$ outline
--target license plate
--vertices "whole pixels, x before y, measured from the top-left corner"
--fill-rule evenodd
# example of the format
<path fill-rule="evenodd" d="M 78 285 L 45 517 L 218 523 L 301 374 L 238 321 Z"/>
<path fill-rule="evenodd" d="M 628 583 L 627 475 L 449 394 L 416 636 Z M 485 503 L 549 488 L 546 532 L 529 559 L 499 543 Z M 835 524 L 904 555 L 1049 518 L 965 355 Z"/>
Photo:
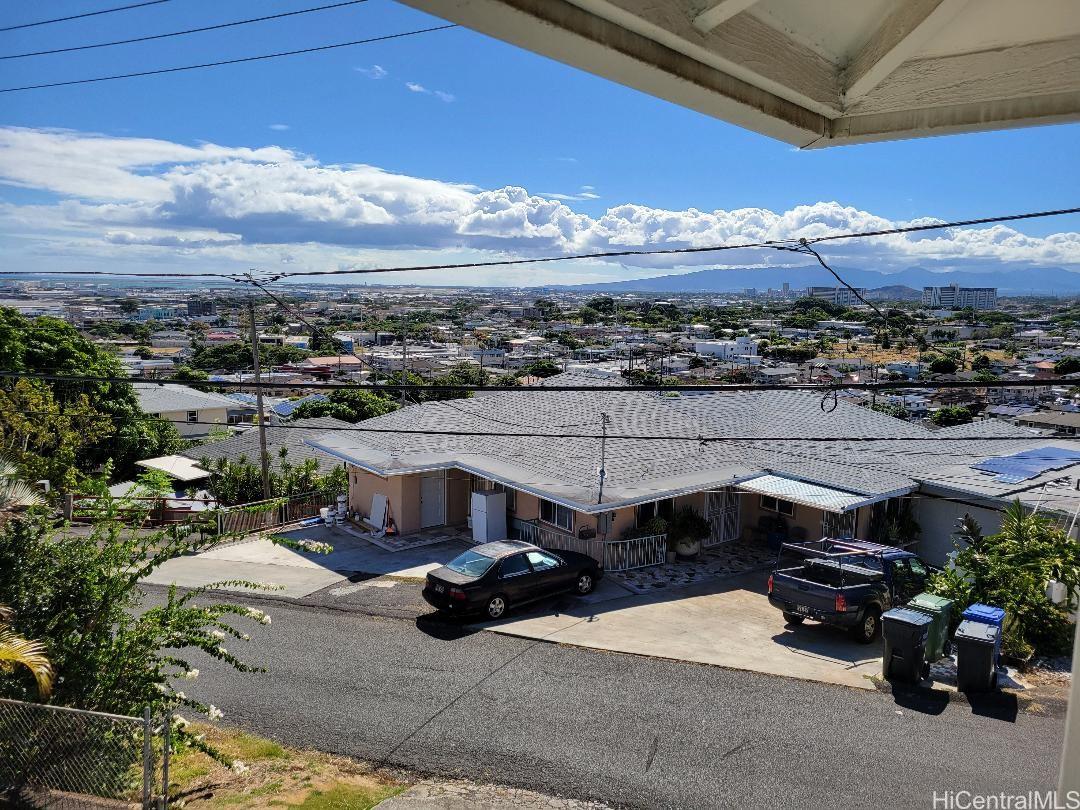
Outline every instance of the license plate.
<path fill-rule="evenodd" d="M 810 611 L 810 607 L 803 605 L 795 605 L 795 612 L 801 614 L 805 615 L 809 615 Z"/>
<path fill-rule="evenodd" d="M 435 592 L 440 593 L 445 593 L 445 585 L 436 583 L 434 587 Z"/>

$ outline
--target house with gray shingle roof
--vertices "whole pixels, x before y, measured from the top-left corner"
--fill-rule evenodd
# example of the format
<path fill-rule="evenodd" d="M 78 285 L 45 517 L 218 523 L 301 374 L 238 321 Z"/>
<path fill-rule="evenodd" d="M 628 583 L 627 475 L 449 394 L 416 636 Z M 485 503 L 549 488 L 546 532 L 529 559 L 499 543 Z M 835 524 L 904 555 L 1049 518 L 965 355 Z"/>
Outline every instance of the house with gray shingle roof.
<path fill-rule="evenodd" d="M 886 540 L 888 524 L 903 512 L 925 517 L 935 536 L 921 535 L 922 550 L 930 562 L 940 562 L 951 547 L 952 513 L 962 501 L 979 510 L 987 531 L 995 531 L 994 516 L 1014 496 L 1033 504 L 1052 482 L 1080 477 L 1080 443 L 992 420 L 938 431 L 839 400 L 832 409 L 816 391 L 683 392 L 679 395 L 608 390 L 617 381 L 571 373 L 549 378 L 544 385 L 577 384 L 596 388 L 587 392 L 553 390 L 495 393 L 464 400 L 426 402 L 307 440 L 313 448 L 349 465 L 350 510 L 366 517 L 375 495 L 386 496 L 393 529 L 405 535 L 435 526 L 466 524 L 474 490 L 504 490 L 510 527 L 516 535 L 557 548 L 581 549 L 608 563 L 626 563 L 630 549 L 649 545 L 638 537 L 653 519 L 689 505 L 706 517 L 712 529 L 705 546 L 737 541 L 760 543 L 842 536 Z M 971 465 L 1040 447 L 1064 449 L 1066 464 L 1044 469 L 1035 464 L 1028 478 L 1006 480 Z M 663 553 L 662 538 L 636 556 L 638 563 L 659 562 Z M 1080 491 L 1067 501 L 1057 492 L 1054 508 L 1063 513 L 1080 506 Z"/>

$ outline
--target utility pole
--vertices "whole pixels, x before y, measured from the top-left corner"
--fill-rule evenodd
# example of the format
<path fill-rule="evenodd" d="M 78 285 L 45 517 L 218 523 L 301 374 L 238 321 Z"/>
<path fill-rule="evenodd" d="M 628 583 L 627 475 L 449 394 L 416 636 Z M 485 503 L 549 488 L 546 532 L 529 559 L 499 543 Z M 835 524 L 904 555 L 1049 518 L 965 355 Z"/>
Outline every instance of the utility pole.
<path fill-rule="evenodd" d="M 402 372 L 401 379 L 403 384 L 407 384 L 408 380 L 407 351 L 407 326 L 402 333 Z M 403 408 L 406 403 L 406 390 L 403 388 L 400 393 L 400 404 Z"/>
<path fill-rule="evenodd" d="M 606 460 L 606 436 L 607 428 L 610 422 L 610 418 L 607 413 L 601 412 L 601 419 L 602 432 L 601 443 L 601 456 L 599 472 L 599 487 L 597 504 L 601 504 L 603 497 L 603 491 L 606 475 L 606 470 L 605 466 Z"/>
<path fill-rule="evenodd" d="M 255 383 L 260 453 L 262 487 L 264 500 L 270 500 L 269 458 L 266 441 L 266 428 L 262 389 L 260 377 L 260 367 L 259 346 L 256 321 L 256 312 L 254 298 L 249 298 L 250 331 L 252 346 L 253 364 Z"/>

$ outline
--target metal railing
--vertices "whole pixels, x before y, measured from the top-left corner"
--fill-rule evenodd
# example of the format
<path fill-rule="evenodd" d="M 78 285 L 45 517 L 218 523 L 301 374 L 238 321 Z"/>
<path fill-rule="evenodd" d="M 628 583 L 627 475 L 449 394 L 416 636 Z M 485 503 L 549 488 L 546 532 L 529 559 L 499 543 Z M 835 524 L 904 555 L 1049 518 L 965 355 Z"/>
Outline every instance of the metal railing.
<path fill-rule="evenodd" d="M 54 808 L 84 808 L 93 804 L 88 797 L 112 800 L 145 809 L 165 806 L 165 790 L 159 791 L 158 776 L 161 756 L 167 745 L 154 744 L 154 730 L 148 708 L 142 718 L 0 699 L 0 804 Z"/>
<path fill-rule="evenodd" d="M 276 528 L 301 520 L 319 515 L 321 508 L 336 507 L 336 496 L 315 492 L 310 492 L 283 499 L 272 499 L 222 508 L 216 512 L 219 534 L 244 534 Z"/>
<path fill-rule="evenodd" d="M 667 534 L 660 534 L 651 536 L 604 542 L 604 568 L 608 571 L 623 571 L 663 564 L 666 560 L 667 548 Z"/>
<path fill-rule="evenodd" d="M 511 524 L 519 539 L 553 551 L 563 550 L 577 552 L 591 556 L 599 562 L 603 562 L 603 541 L 592 539 L 584 539 L 571 534 L 547 528 L 531 521 L 514 518 Z"/>

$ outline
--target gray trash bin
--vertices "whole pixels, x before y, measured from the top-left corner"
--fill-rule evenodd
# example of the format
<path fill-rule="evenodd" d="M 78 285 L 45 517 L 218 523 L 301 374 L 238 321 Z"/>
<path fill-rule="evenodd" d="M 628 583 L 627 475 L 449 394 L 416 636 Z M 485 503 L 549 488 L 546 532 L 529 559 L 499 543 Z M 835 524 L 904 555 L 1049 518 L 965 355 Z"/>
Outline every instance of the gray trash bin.
<path fill-rule="evenodd" d="M 977 692 L 988 691 L 996 688 L 996 671 L 995 660 L 1000 628 L 977 621 L 965 620 L 959 626 L 954 636 L 954 642 L 957 655 L 957 688 L 964 692 Z"/>
<path fill-rule="evenodd" d="M 926 676 L 929 666 L 925 660 L 926 645 L 933 618 L 925 613 L 908 608 L 893 608 L 882 615 L 882 626 L 885 643 L 883 662 L 883 676 L 887 679 L 918 683 Z"/>

